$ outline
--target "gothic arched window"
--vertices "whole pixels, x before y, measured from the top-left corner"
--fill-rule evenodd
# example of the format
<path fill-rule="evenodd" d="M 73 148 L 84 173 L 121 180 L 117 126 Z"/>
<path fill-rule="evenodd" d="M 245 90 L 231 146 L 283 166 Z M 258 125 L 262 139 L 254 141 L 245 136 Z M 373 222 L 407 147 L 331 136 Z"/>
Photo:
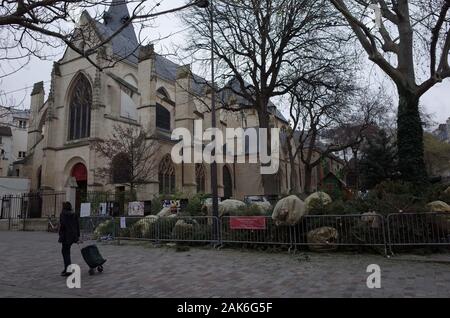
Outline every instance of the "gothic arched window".
<path fill-rule="evenodd" d="M 167 91 L 164 87 L 160 87 L 157 91 L 157 93 L 161 95 L 163 99 L 171 100 L 170 99 L 170 97 Z"/>
<path fill-rule="evenodd" d="M 157 104 L 156 107 L 156 127 L 170 131 L 171 129 L 171 116 L 170 111 L 166 109 L 166 108 L 159 104 Z"/>
<path fill-rule="evenodd" d="M 205 193 L 206 185 L 206 175 L 204 165 L 200 164 L 196 164 L 195 169 L 196 179 L 197 189 L 197 193 Z"/>
<path fill-rule="evenodd" d="M 175 193 L 175 168 L 170 156 L 169 154 L 162 159 L 160 163 L 158 176 L 159 182 L 159 190 L 160 194 L 171 194 Z"/>
<path fill-rule="evenodd" d="M 90 137 L 91 104 L 92 106 L 92 88 L 87 78 L 83 75 L 79 74 L 76 79 L 71 94 L 69 108 L 70 111 L 69 116 L 69 140 L 74 140 Z"/>

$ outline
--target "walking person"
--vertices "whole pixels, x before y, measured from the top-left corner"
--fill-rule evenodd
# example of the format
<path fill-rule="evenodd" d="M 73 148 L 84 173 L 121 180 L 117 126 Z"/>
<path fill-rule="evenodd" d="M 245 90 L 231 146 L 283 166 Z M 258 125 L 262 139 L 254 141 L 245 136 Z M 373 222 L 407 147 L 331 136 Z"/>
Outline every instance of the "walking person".
<path fill-rule="evenodd" d="M 67 276 L 71 274 L 67 272 L 68 265 L 71 265 L 71 257 L 70 253 L 71 245 L 79 242 L 80 232 L 78 217 L 73 210 L 70 202 L 64 202 L 62 211 L 60 216 L 59 237 L 59 243 L 62 243 L 62 254 L 64 262 L 64 269 L 61 273 L 61 276 Z"/>

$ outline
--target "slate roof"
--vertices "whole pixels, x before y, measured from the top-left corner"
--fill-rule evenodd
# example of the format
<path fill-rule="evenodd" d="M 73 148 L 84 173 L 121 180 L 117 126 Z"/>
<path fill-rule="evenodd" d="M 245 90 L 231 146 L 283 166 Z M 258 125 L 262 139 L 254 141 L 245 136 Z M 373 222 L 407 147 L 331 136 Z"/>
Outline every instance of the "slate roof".
<path fill-rule="evenodd" d="M 230 97 L 233 97 L 238 105 L 245 107 L 251 106 L 246 98 L 235 93 L 241 91 L 241 87 L 239 82 L 235 77 L 227 83 L 220 93 L 220 98 L 223 103 L 226 104 L 229 102 Z M 268 109 L 270 113 L 275 115 L 279 119 L 287 123 L 288 122 L 281 112 L 277 108 L 270 100 L 269 102 Z M 252 87 L 249 83 L 245 82 L 244 81 L 245 88 L 251 93 Z"/>
<path fill-rule="evenodd" d="M 135 33 L 133 25 L 131 23 L 117 35 L 112 38 L 112 48 L 114 54 L 134 64 L 138 64 L 138 57 L 140 46 Z M 98 31 L 102 36 L 106 38 L 110 36 L 119 29 L 125 20 L 129 17 L 129 13 L 126 0 L 113 0 L 108 10 L 104 15 L 104 23 L 95 22 Z M 177 70 L 179 65 L 156 53 L 155 58 L 155 71 L 158 76 L 169 81 L 176 81 L 177 75 Z M 208 81 L 201 77 L 194 74 L 191 83 L 191 90 L 196 94 L 201 96 L 205 94 Z M 235 80 L 231 80 L 220 93 L 219 97 L 221 101 L 226 103 L 233 92 L 240 89 L 239 83 Z M 280 120 L 287 122 L 285 118 L 272 102 L 269 103 L 269 112 L 273 114 Z M 242 96 L 235 96 L 238 100 L 238 104 L 245 105 L 248 103 Z M 234 89 L 226 89 L 231 85 Z"/>
<path fill-rule="evenodd" d="M 176 81 L 177 77 L 177 69 L 181 66 L 160 55 L 156 53 L 155 58 L 155 71 L 158 76 L 169 81 Z M 206 80 L 197 75 L 193 74 L 193 79 L 191 82 L 191 88 L 194 93 L 198 95 L 203 95 L 208 84 Z"/>

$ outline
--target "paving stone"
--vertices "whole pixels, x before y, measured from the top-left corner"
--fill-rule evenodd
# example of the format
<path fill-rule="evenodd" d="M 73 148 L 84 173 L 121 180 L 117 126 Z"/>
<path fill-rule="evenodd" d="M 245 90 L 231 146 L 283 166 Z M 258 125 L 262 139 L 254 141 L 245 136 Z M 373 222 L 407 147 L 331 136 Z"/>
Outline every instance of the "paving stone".
<path fill-rule="evenodd" d="M 88 269 L 82 258 L 77 246 L 72 247 L 72 261 L 82 267 L 82 289 L 67 289 L 65 278 L 58 276 L 63 266 L 56 234 L 33 232 L 0 232 L 0 297 L 180 297 L 184 298 L 203 297 L 354 297 L 450 297 L 450 276 L 449 265 L 442 262 L 424 262 L 408 259 L 394 261 L 378 255 L 362 254 L 320 254 L 308 253 L 309 260 L 299 262 L 298 256 L 285 253 L 269 253 L 223 249 L 191 248 L 188 254 L 175 252 L 174 249 L 134 245 L 119 245 L 98 243 L 101 252 L 107 260 L 104 273 L 92 276 L 88 276 Z M 369 274 L 366 270 L 369 264 L 378 264 L 381 268 L 381 289 L 367 289 L 366 280 Z"/>

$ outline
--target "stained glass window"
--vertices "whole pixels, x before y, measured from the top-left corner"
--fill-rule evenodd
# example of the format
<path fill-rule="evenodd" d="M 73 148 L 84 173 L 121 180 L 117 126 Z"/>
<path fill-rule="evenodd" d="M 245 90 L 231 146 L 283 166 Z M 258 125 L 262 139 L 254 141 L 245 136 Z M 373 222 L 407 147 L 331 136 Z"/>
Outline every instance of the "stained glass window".
<path fill-rule="evenodd" d="M 171 194 L 175 193 L 175 168 L 170 156 L 171 155 L 166 155 L 162 160 L 159 166 L 159 171 L 158 175 L 159 181 L 159 190 L 160 194 Z"/>
<path fill-rule="evenodd" d="M 206 185 L 205 187 L 206 181 L 206 175 L 204 165 L 200 164 L 196 164 L 195 171 L 196 175 L 197 193 L 205 193 Z"/>
<path fill-rule="evenodd" d="M 84 75 L 80 74 L 76 79 L 71 95 L 69 110 L 70 108 L 69 121 L 69 140 L 74 140 L 90 137 L 90 122 L 91 116 L 92 94 L 91 86 L 88 80 Z"/>

